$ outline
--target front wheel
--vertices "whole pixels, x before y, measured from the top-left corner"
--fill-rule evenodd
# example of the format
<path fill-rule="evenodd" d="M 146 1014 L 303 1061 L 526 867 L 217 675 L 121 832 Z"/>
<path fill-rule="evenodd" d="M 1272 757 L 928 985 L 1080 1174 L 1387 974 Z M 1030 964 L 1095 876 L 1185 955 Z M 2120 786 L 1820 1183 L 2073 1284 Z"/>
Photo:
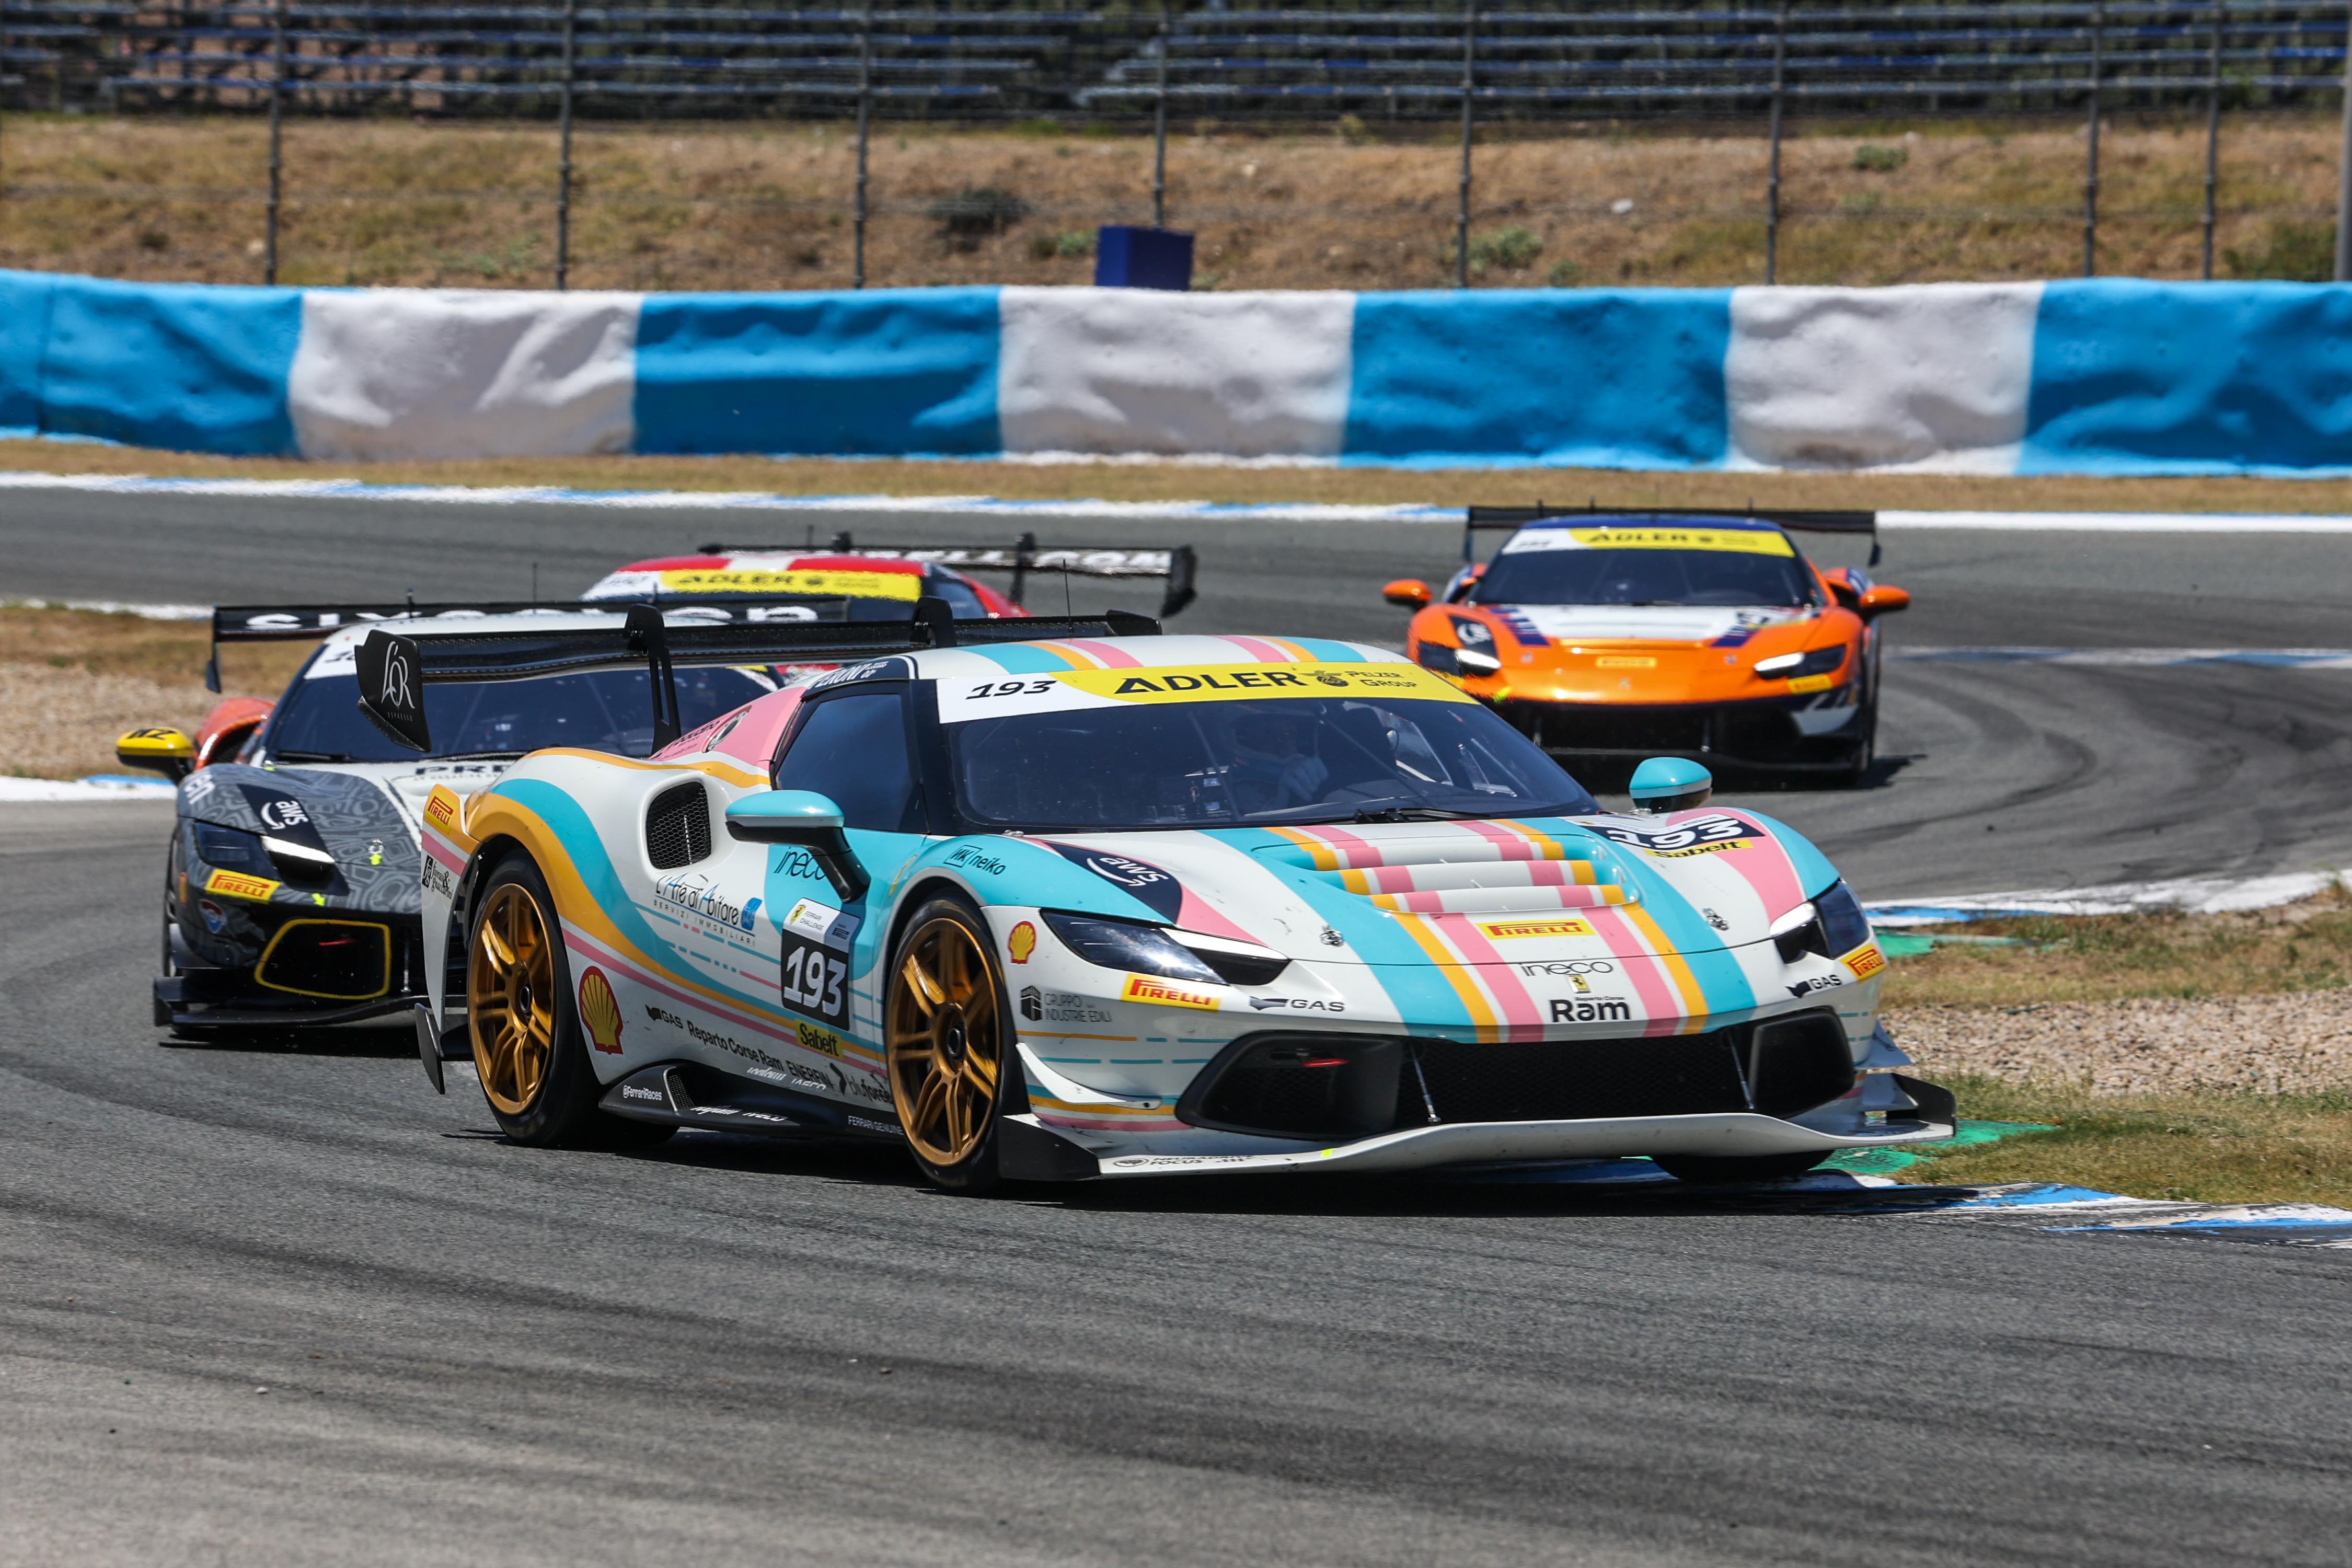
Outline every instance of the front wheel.
<path fill-rule="evenodd" d="M 1013 1040 L 988 931 L 978 911 L 958 898 L 932 900 L 916 913 L 896 950 L 886 994 L 885 1021 L 890 1087 L 896 1111 L 915 1162 L 927 1177 L 943 1189 L 977 1195 L 999 1183 L 997 1124 Z"/>
<path fill-rule="evenodd" d="M 666 1139 L 673 1130 L 615 1118 L 599 1110 L 600 1087 L 582 1043 L 560 928 L 544 879 L 529 858 L 517 854 L 490 873 L 475 905 L 467 949 L 467 1013 L 474 1064 L 493 1116 L 509 1138 L 530 1146 L 640 1146 Z"/>
<path fill-rule="evenodd" d="M 1706 1184 L 1741 1184 L 1762 1182 L 1798 1176 L 1815 1169 L 1828 1155 L 1824 1151 L 1758 1156 L 1727 1157 L 1657 1154 L 1651 1156 L 1653 1163 L 1680 1182 Z"/>

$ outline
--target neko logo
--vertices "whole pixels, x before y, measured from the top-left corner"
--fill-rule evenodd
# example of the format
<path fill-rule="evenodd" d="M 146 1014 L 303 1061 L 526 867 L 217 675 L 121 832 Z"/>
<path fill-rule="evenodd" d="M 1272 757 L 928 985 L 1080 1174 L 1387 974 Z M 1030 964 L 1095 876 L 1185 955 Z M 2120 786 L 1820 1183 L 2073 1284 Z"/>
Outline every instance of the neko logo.
<path fill-rule="evenodd" d="M 257 815 L 264 827 L 281 831 L 311 821 L 299 801 L 287 797 L 278 797 L 261 802 L 257 806 Z"/>
<path fill-rule="evenodd" d="M 1031 985 L 1023 988 L 1019 995 L 1019 1010 L 1023 1017 L 1031 1022 L 1043 1022 L 1043 1009 L 1041 994 L 1038 987 Z"/>

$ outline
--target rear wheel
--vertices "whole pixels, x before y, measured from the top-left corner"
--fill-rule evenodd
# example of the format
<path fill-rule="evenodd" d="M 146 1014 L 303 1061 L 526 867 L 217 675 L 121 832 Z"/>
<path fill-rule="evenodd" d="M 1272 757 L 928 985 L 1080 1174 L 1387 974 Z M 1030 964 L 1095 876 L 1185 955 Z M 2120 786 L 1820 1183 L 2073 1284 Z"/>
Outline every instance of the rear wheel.
<path fill-rule="evenodd" d="M 535 864 L 519 854 L 490 873 L 475 905 L 467 949 L 467 1011 L 474 1061 L 486 1099 L 503 1132 L 517 1142 L 534 1146 L 641 1146 L 661 1142 L 675 1130 L 613 1117 L 597 1107 L 601 1090 L 581 1040 L 568 966 L 551 898 Z"/>
<path fill-rule="evenodd" d="M 1826 1152 L 1738 1157 L 1717 1157 L 1660 1154 L 1651 1156 L 1653 1162 L 1680 1182 L 1709 1184 L 1753 1183 L 1797 1176 L 1813 1170 L 1828 1156 Z"/>
<path fill-rule="evenodd" d="M 884 1009 L 893 1104 L 916 1163 L 929 1179 L 945 1189 L 969 1194 L 986 1192 L 999 1182 L 996 1129 L 1013 1039 L 987 929 L 977 910 L 958 899 L 941 898 L 928 902 L 911 921 L 896 951 Z"/>

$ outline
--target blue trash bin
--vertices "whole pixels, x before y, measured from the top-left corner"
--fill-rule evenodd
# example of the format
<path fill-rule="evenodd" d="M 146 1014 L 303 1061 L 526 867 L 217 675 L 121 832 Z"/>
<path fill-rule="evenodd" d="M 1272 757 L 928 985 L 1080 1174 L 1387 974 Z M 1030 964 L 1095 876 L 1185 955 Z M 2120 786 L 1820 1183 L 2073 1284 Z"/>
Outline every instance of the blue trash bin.
<path fill-rule="evenodd" d="M 1191 233 L 1128 226 L 1104 226 L 1097 232 L 1096 286 L 1145 288 L 1185 291 L 1190 289 L 1194 237 Z"/>

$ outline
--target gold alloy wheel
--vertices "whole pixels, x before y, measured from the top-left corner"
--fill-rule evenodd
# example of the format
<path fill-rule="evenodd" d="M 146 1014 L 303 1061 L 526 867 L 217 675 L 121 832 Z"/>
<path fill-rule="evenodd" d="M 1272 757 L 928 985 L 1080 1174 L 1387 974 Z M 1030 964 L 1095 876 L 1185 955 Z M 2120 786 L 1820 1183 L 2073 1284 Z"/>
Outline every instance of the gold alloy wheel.
<path fill-rule="evenodd" d="M 961 1164 L 979 1149 L 987 1133 L 1001 1069 L 1003 1036 L 995 981 L 985 954 L 965 923 L 942 915 L 919 927 L 905 948 L 888 1006 L 887 1040 L 891 1089 L 898 1115 L 918 1156 L 930 1166 L 943 1169 Z"/>
<path fill-rule="evenodd" d="M 474 1058 L 485 1092 L 495 1109 L 509 1116 L 524 1114 L 538 1092 L 552 1058 L 558 994 L 554 959 L 547 918 L 528 889 L 509 881 L 494 890 L 476 929 L 468 967 L 468 1003 Z"/>

